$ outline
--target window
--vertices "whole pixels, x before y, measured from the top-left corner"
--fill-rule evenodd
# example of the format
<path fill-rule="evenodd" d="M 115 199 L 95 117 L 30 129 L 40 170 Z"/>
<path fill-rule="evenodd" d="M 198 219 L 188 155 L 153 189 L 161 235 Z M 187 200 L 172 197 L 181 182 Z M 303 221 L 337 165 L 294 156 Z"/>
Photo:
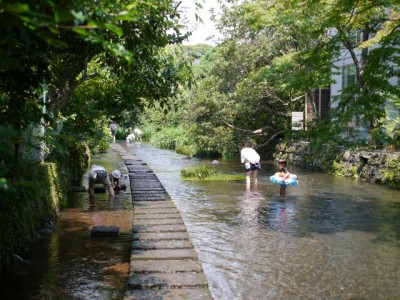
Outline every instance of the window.
<path fill-rule="evenodd" d="M 352 45 L 359 45 L 362 41 L 363 43 L 363 31 L 359 30 L 357 30 L 353 32 L 352 33 L 349 37 L 350 41 Z"/>
<path fill-rule="evenodd" d="M 342 67 L 342 90 L 348 86 L 356 83 L 356 71 L 355 66 L 354 64 L 350 64 Z"/>
<path fill-rule="evenodd" d="M 351 65 L 346 65 L 342 67 L 342 91 L 348 86 L 356 83 L 356 69 L 354 64 L 349 64 Z M 362 127 L 365 125 L 362 119 L 362 118 L 363 117 L 358 115 L 353 117 L 352 121 L 348 123 L 348 126 L 353 128 L 358 127 Z M 357 98 L 357 95 L 353 96 L 354 100 L 358 99 Z"/>

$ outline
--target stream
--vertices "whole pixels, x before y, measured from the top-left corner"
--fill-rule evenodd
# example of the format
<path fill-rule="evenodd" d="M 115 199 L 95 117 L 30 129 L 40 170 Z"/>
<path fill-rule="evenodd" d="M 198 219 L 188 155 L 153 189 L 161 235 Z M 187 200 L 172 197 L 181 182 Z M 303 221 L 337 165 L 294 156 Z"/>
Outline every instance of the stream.
<path fill-rule="evenodd" d="M 262 169 L 259 173 L 257 185 L 252 184 L 247 187 L 244 181 L 184 181 L 180 175 L 181 169 L 202 163 L 211 164 L 210 160 L 189 159 L 172 151 L 158 149 L 145 142 L 137 142 L 127 145 L 121 143 L 131 154 L 136 154 L 152 168 L 168 192 L 181 213 L 207 277 L 211 293 L 214 299 L 380 299 L 400 299 L 400 195 L 399 191 L 288 165 L 289 172 L 299 175 L 299 186 L 287 188 L 286 197 L 279 197 L 279 186 L 270 182 L 269 178 L 277 169 L 276 162 L 262 161 Z M 0 278 L 0 299 L 123 299 L 128 277 L 132 216 L 132 206 L 129 192 L 122 191 L 113 200 L 109 200 L 106 194 L 97 194 L 94 208 L 90 205 L 87 193 L 76 193 L 71 195 L 71 206 L 61 213 L 53 233 L 41 241 L 27 258 L 30 263 L 3 273 Z M 90 227 L 97 225 L 118 225 L 122 234 L 117 238 L 90 238 Z M 119 157 L 109 152 L 94 157 L 92 163 L 103 164 L 107 170 L 118 168 L 126 174 L 126 169 Z M 218 171 L 231 174 L 243 174 L 243 165 L 237 159 L 219 159 Z M 88 179 L 83 178 L 84 185 Z"/>

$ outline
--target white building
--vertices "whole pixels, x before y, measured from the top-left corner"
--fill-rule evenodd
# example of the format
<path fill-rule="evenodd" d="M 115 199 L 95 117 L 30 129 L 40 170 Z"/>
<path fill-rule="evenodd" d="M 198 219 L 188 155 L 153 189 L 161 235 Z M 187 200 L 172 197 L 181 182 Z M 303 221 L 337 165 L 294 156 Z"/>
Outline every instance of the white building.
<path fill-rule="evenodd" d="M 342 47 L 339 57 L 333 62 L 332 73 L 333 82 L 330 87 L 330 95 L 331 99 L 330 102 L 331 108 L 336 108 L 338 103 L 334 100 L 341 95 L 342 90 L 351 84 L 355 83 L 356 79 L 356 70 L 353 58 L 351 56 L 350 52 L 346 48 Z M 363 124 L 361 116 L 354 116 L 351 122 L 346 125 L 351 128 L 352 128 L 356 139 L 367 139 L 368 135 L 368 128 Z M 391 101 L 387 100 L 385 105 L 386 113 L 386 124 L 389 124 L 399 117 L 399 110 L 395 107 Z M 354 38 L 353 45 L 358 45 L 361 41 L 361 31 L 353 36 Z M 355 47 L 354 52 L 359 61 L 361 58 L 361 49 Z M 398 78 L 392 78 L 388 81 L 393 85 L 398 84 Z M 369 51 L 379 46 L 370 47 Z"/>

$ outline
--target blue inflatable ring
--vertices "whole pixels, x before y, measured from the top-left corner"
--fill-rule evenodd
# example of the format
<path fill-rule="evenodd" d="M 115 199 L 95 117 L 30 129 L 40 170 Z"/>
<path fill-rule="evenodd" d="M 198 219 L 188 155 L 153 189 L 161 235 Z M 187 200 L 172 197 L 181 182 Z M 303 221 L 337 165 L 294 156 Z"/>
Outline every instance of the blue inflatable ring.
<path fill-rule="evenodd" d="M 283 178 L 279 176 L 279 172 L 271 176 L 270 177 L 270 181 L 276 184 L 287 186 L 297 186 L 298 184 L 297 176 L 294 174 L 290 174 L 290 177 L 284 180 L 283 179 Z"/>

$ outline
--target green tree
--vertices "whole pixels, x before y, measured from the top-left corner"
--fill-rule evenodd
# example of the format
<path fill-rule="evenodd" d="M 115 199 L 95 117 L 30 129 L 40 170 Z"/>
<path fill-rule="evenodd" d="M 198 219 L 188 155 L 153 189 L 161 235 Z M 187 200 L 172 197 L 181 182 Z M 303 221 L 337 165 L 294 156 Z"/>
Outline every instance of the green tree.
<path fill-rule="evenodd" d="M 141 1 L 137 0 L 116 1 L 68 1 L 38 0 L 16 3 L 10 0 L 5 0 L 0 3 L 0 118 L 2 125 L 16 130 L 13 139 L 8 135 L 1 136 L 3 140 L 12 145 L 13 155 L 2 161 L 4 165 L 17 163 L 19 139 L 30 124 L 39 124 L 42 117 L 48 122 L 60 115 L 72 120 L 69 115 L 80 114 L 81 119 L 86 117 L 85 112 L 92 116 L 96 115 L 89 107 L 95 107 L 99 120 L 104 120 L 122 115 L 124 111 L 132 109 L 142 96 L 151 99 L 165 99 L 176 92 L 178 86 L 188 79 L 180 70 L 185 66 L 176 68 L 168 57 L 162 53 L 164 47 L 169 44 L 180 43 L 189 34 L 181 22 L 181 9 L 179 4 L 172 0 Z M 42 114 L 42 85 L 45 79 L 47 83 L 47 114 Z M 75 90 L 84 84 L 87 89 L 81 90 L 73 97 Z M 94 90 L 93 87 L 101 87 L 106 90 Z M 76 104 L 70 101 L 81 97 Z M 73 108 L 80 108 L 79 112 L 74 112 Z M 86 95 L 88 99 L 82 100 Z M 84 128 L 76 131 L 81 132 Z"/>

